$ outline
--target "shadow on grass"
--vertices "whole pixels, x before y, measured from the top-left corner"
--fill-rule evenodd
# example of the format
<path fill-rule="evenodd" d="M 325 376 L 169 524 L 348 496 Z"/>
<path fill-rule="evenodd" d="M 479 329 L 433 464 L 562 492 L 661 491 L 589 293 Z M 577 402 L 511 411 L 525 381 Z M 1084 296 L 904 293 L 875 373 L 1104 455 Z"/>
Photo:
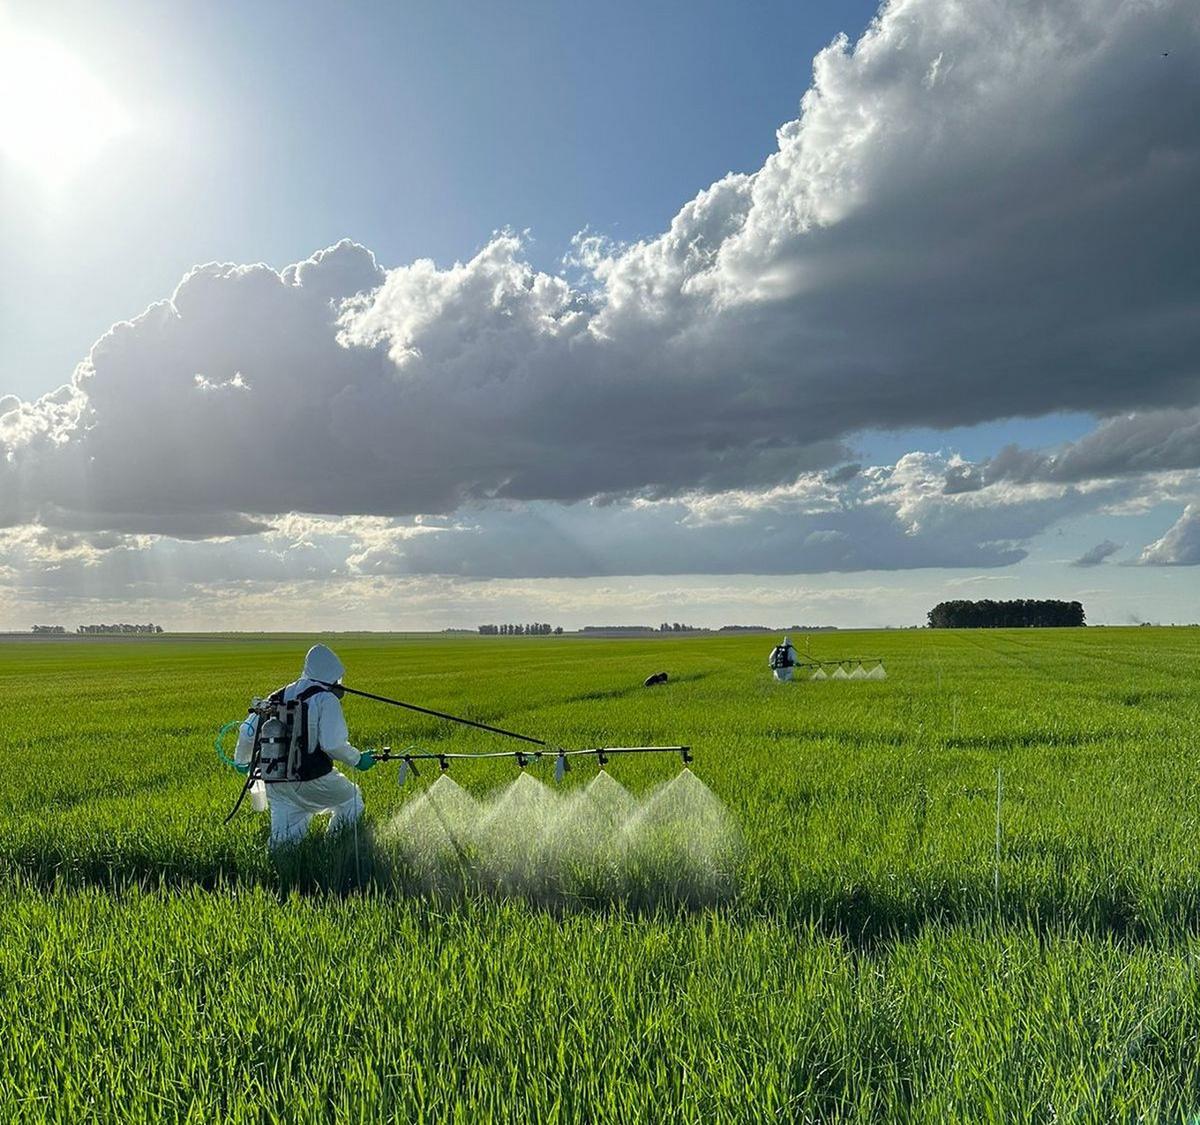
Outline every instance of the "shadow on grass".
<path fill-rule="evenodd" d="M 864 884 L 836 887 L 819 882 L 783 890 L 765 881 L 754 886 L 736 876 L 682 884 L 651 869 L 622 874 L 618 880 L 582 880 L 569 891 L 552 882 L 514 887 L 452 871 L 434 882 L 376 843 L 368 829 L 355 838 L 350 831 L 327 837 L 315 834 L 297 846 L 275 852 L 212 852 L 169 856 L 125 844 L 119 854 L 97 850 L 84 853 L 31 845 L 0 856 L 0 880 L 48 891 L 93 887 L 117 893 L 131 889 L 224 891 L 254 885 L 286 896 L 341 897 L 363 894 L 429 903 L 443 909 L 491 900 L 519 901 L 556 915 L 590 913 L 602 917 L 720 915 L 734 923 L 768 922 L 841 940 L 849 947 L 864 952 L 913 937 L 927 929 L 983 924 L 1052 936 L 1070 934 L 1112 939 L 1123 943 L 1169 945 L 1200 933 L 1200 886 L 1187 884 L 1157 888 L 1153 905 L 1145 903 L 1131 884 L 1111 881 L 1103 887 L 1079 888 L 1065 896 L 1053 887 L 1013 887 L 996 898 L 987 879 L 894 890 Z"/>
<path fill-rule="evenodd" d="M 951 736 L 944 739 L 943 744 L 948 749 L 999 751 L 1044 747 L 1084 748 L 1111 742 L 1120 736 L 1120 731 L 1106 728 L 1089 732 L 1082 732 L 1047 729 L 989 734 Z"/>
<path fill-rule="evenodd" d="M 1149 911 L 1130 887 L 1109 886 L 1090 894 L 1085 903 L 1056 896 L 1053 888 L 1004 892 L 997 899 L 986 882 L 906 897 L 862 885 L 841 889 L 816 888 L 796 892 L 786 904 L 767 914 L 845 941 L 851 947 L 867 951 L 887 943 L 906 940 L 931 927 L 945 928 L 981 923 L 1048 936 L 1067 934 L 1083 935 L 1132 944 L 1168 944 L 1200 933 L 1200 887 L 1184 887 L 1164 895 Z"/>

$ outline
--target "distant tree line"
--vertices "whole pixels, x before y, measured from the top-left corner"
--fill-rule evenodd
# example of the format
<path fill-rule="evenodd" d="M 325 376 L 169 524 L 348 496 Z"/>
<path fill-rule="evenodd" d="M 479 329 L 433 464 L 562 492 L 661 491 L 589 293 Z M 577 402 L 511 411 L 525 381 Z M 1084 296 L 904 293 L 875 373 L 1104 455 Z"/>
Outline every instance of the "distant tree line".
<path fill-rule="evenodd" d="M 787 627 L 759 625 L 724 625 L 718 631 L 724 633 L 765 633 L 786 632 L 791 633 L 836 631 L 838 627 L 829 625 L 794 625 Z"/>
<path fill-rule="evenodd" d="M 528 624 L 487 624 L 478 626 L 478 632 L 483 635 L 538 635 L 563 634 L 562 626 L 555 627 L 547 623 L 535 623 Z"/>
<path fill-rule="evenodd" d="M 1072 627 L 1085 625 L 1084 608 L 1079 601 L 1023 599 L 996 601 L 984 599 L 979 601 L 957 600 L 941 602 L 928 612 L 928 623 L 930 628 L 1007 628 L 1030 627 Z"/>
<path fill-rule="evenodd" d="M 600 626 L 588 625 L 583 627 L 580 631 L 586 633 L 623 632 L 653 632 L 657 631 L 653 627 L 646 625 L 602 625 Z"/>
<path fill-rule="evenodd" d="M 659 632 L 692 632 L 705 631 L 704 627 L 677 623 L 679 622 L 672 623 L 662 622 L 659 627 Z"/>
<path fill-rule="evenodd" d="M 142 635 L 163 633 L 163 627 L 152 623 L 146 624 L 134 624 L 122 623 L 120 624 L 107 624 L 81 625 L 77 627 L 76 632 L 82 635 L 103 634 Z"/>
<path fill-rule="evenodd" d="M 65 634 L 66 630 L 64 626 L 58 625 L 34 625 L 32 628 L 32 633 L 37 634 Z"/>

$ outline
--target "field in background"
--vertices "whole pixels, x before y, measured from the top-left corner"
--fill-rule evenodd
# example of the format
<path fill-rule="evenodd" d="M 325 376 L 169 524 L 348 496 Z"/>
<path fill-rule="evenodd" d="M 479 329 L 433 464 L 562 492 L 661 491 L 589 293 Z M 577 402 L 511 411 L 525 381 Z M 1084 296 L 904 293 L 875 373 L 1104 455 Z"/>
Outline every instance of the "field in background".
<path fill-rule="evenodd" d="M 580 902 L 564 913 L 516 900 L 433 901 L 364 879 L 342 849 L 310 847 L 304 864 L 277 871 L 264 851 L 265 818 L 245 812 L 221 826 L 239 784 L 211 750 L 216 727 L 243 714 L 248 697 L 293 679 L 310 639 L 144 639 L 0 644 L 0 728 L 7 769 L 0 784 L 0 977 L 9 1001 L 0 1020 L 0 1119 L 23 1120 L 464 1120 L 1185 1120 L 1200 1108 L 1200 973 L 1198 629 L 814 634 L 813 657 L 884 657 L 890 678 L 881 683 L 772 684 L 763 636 L 608 640 L 572 638 L 332 638 L 354 685 L 539 735 L 563 745 L 686 741 L 696 749 L 695 771 L 737 818 L 745 844 L 736 898 L 701 912 L 637 901 Z M 355 744 L 475 750 L 510 748 L 489 736 L 348 698 L 345 705 Z M 396 789 L 394 766 L 382 765 L 359 779 L 377 826 L 414 793 Z M 637 793 L 674 775 L 678 760 L 615 761 L 611 773 Z M 511 764 L 456 766 L 455 780 L 480 795 L 513 779 Z M 999 893 L 995 884 L 996 768 L 1004 778 Z M 640 680 L 662 667 L 673 682 L 647 691 Z"/>

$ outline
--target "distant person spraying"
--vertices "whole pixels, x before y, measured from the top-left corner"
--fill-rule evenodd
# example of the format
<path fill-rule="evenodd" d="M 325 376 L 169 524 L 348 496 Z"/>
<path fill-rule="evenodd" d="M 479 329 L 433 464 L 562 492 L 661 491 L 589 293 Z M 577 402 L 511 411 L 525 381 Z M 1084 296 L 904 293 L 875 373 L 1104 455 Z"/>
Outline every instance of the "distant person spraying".
<path fill-rule="evenodd" d="M 792 680 L 794 668 L 797 662 L 797 652 L 786 634 L 781 643 L 775 646 L 770 654 L 768 663 L 773 672 L 775 680 L 781 682 L 788 682 Z"/>
<path fill-rule="evenodd" d="M 320 643 L 308 650 L 301 677 L 260 702 L 277 705 L 250 715 L 241 726 L 233 763 L 245 775 L 256 764 L 254 788 L 260 799 L 264 789 L 271 822 L 269 845 L 274 848 L 304 839 L 313 815 L 330 812 L 329 832 L 334 832 L 358 822 L 364 808 L 361 790 L 334 767 L 335 759 L 364 772 L 375 764 L 371 752 L 360 752 L 351 745 L 341 705 L 340 682 L 346 671 L 340 660 L 328 647 Z"/>

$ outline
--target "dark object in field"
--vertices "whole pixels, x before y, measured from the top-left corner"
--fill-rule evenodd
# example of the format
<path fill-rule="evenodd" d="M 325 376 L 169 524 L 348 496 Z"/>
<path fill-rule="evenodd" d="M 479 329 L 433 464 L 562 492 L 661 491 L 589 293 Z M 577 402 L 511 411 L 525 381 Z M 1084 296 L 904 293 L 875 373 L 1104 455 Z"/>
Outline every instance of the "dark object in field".
<path fill-rule="evenodd" d="M 658 684 L 668 682 L 668 673 L 665 671 L 660 671 L 646 678 L 643 683 L 643 687 L 649 687 Z"/>

